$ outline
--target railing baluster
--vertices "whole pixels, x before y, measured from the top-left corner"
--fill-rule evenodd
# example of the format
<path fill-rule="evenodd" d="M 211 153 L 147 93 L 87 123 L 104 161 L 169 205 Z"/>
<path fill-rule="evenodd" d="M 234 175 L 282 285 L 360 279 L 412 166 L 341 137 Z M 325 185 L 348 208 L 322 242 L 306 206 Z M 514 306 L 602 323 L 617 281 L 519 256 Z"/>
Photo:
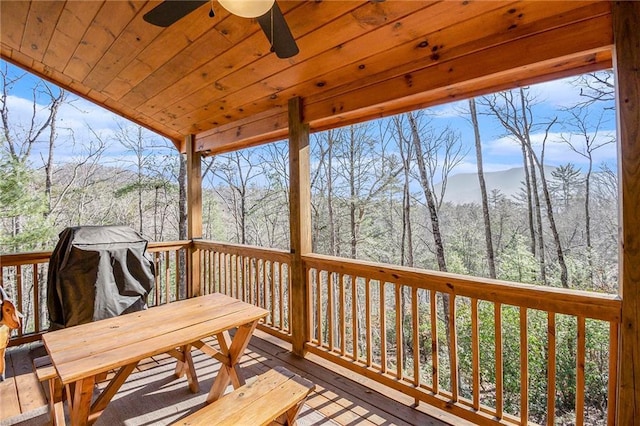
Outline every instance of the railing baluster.
<path fill-rule="evenodd" d="M 551 426 L 555 424 L 555 405 L 556 383 L 556 320 L 555 313 L 549 311 L 547 322 L 548 349 L 547 354 L 547 369 L 548 373 L 547 386 L 547 425 Z"/>
<path fill-rule="evenodd" d="M 616 423 L 616 407 L 617 387 L 618 353 L 618 341 L 619 331 L 618 324 L 614 323 L 610 323 L 609 339 L 609 359 L 608 376 L 607 421 L 607 426 L 614 426 Z"/>
<path fill-rule="evenodd" d="M 458 379 L 457 356 L 457 343 L 456 320 L 456 308 L 455 301 L 456 299 L 454 294 L 448 294 L 449 314 L 449 323 L 450 347 L 449 349 L 451 385 L 452 398 L 453 402 L 458 400 Z"/>
<path fill-rule="evenodd" d="M 170 254 L 167 250 L 165 253 L 165 263 L 164 267 L 165 271 L 165 277 L 164 281 L 166 286 L 169 286 L 170 280 Z"/>
<path fill-rule="evenodd" d="M 155 300 L 154 302 L 155 306 L 160 306 L 159 293 L 161 285 L 159 277 L 159 255 L 157 252 L 153 254 L 154 268 L 154 294 Z"/>
<path fill-rule="evenodd" d="M 576 374 L 576 426 L 580 426 L 584 424 L 584 404 L 585 382 L 585 360 L 586 338 L 586 330 L 585 317 L 581 316 L 578 316 L 577 321 L 577 345 Z"/>
<path fill-rule="evenodd" d="M 35 262 L 32 266 L 33 274 L 34 302 L 33 301 L 34 311 L 34 332 L 39 334 L 40 330 L 40 282 L 38 272 L 38 264 Z"/>
<path fill-rule="evenodd" d="M 359 341 L 358 320 L 358 310 L 357 312 L 358 304 L 357 280 L 356 276 L 352 275 L 351 277 L 352 295 L 352 328 L 353 360 L 358 360 L 358 345 Z"/>
<path fill-rule="evenodd" d="M 275 325 L 275 289 L 276 271 L 276 267 L 275 262 L 271 261 L 271 271 L 272 271 L 270 291 L 271 295 L 270 301 L 271 299 L 270 319 L 271 325 Z"/>
<path fill-rule="evenodd" d="M 267 309 L 268 305 L 267 304 L 267 292 L 268 272 L 267 272 L 269 267 L 268 265 L 269 263 L 267 259 L 265 259 L 262 266 L 262 281 L 261 285 L 262 295 L 262 304 L 261 306 L 265 309 Z"/>
<path fill-rule="evenodd" d="M 23 276 L 22 271 L 22 265 L 17 266 L 16 287 L 16 307 L 20 312 L 24 312 L 23 300 L 22 279 Z M 18 336 L 22 336 L 23 332 L 22 327 L 17 329 Z"/>
<path fill-rule="evenodd" d="M 365 313 L 366 317 L 365 319 L 366 327 L 365 331 L 366 335 L 366 365 L 371 368 L 372 362 L 372 343 L 371 306 L 371 282 L 370 278 L 365 278 Z"/>
<path fill-rule="evenodd" d="M 315 270 L 316 288 L 316 321 L 317 335 L 318 343 L 320 347 L 324 346 L 322 331 L 323 331 L 322 324 L 322 301 L 321 272 L 317 269 Z"/>
<path fill-rule="evenodd" d="M 521 424 L 524 425 L 528 423 L 528 405 L 529 401 L 528 394 L 528 344 L 527 309 L 526 307 L 519 307 L 520 315 L 520 363 L 521 371 L 520 375 L 521 387 L 521 399 L 520 403 L 521 407 Z"/>
<path fill-rule="evenodd" d="M 438 394 L 439 384 L 438 354 L 437 316 L 437 301 L 436 292 L 433 290 L 429 290 L 430 296 L 430 314 L 431 336 L 432 369 L 432 389 L 434 393 Z"/>
<path fill-rule="evenodd" d="M 495 343 L 495 364 L 496 398 L 496 416 L 499 420 L 503 418 L 503 360 L 502 329 L 502 303 L 495 303 L 494 310 Z"/>
<path fill-rule="evenodd" d="M 399 283 L 395 283 L 394 293 L 395 303 L 395 309 L 396 313 L 395 317 L 396 321 L 396 376 L 400 381 L 403 377 L 403 360 L 404 356 L 403 349 L 403 340 L 404 342 L 402 326 L 404 313 L 402 309 L 402 287 Z"/>
<path fill-rule="evenodd" d="M 420 363 L 419 324 L 419 308 L 418 289 L 414 285 L 411 289 L 411 296 L 412 328 L 413 352 L 413 363 L 414 385 L 417 389 L 419 387 L 421 382 L 420 377 L 420 371 L 421 367 Z M 419 399 L 415 397 L 414 401 L 417 407 L 419 403 Z"/>
<path fill-rule="evenodd" d="M 215 253 L 211 250 L 207 250 L 210 265 L 209 272 L 207 280 L 208 280 L 208 294 L 211 294 L 215 292 L 214 282 L 215 266 Z"/>
<path fill-rule="evenodd" d="M 480 405 L 479 397 L 480 379 L 480 367 L 479 344 L 479 335 L 478 312 L 478 300 L 475 298 L 471 298 L 471 327 L 472 361 L 472 408 L 479 411 Z"/>
<path fill-rule="evenodd" d="M 380 280 L 380 318 L 381 350 L 381 372 L 386 374 L 387 368 L 386 331 L 386 312 L 385 289 L 385 284 L 386 284 L 384 280 Z"/>
<path fill-rule="evenodd" d="M 334 273 L 328 272 L 327 270 L 328 299 L 328 347 L 330 351 L 334 351 L 334 295 L 333 297 L 334 289 Z"/>
<path fill-rule="evenodd" d="M 178 289 L 178 294 L 182 285 L 181 275 L 184 276 L 184 282 L 186 286 L 187 278 L 186 251 L 186 249 L 179 249 L 174 252 L 175 264 L 175 288 Z M 183 257 L 181 253 L 184 255 L 184 261 L 183 263 L 180 261 Z"/>
<path fill-rule="evenodd" d="M 346 353 L 346 314 L 345 277 L 342 273 L 338 275 L 338 280 L 340 300 L 340 308 L 339 312 L 340 318 L 340 352 L 343 357 Z"/>
<path fill-rule="evenodd" d="M 284 278 L 283 280 L 284 274 L 284 265 L 281 263 L 279 263 L 279 329 L 284 331 Z M 311 292 L 309 290 L 309 297 Z M 308 323 L 311 324 L 310 320 Z"/>

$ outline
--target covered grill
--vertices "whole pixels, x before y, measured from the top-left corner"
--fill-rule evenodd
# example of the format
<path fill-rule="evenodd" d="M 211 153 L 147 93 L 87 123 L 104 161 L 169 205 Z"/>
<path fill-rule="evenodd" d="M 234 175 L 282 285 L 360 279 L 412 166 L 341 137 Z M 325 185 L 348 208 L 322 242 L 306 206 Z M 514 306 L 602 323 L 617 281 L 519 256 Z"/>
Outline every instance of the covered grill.
<path fill-rule="evenodd" d="M 47 303 L 52 330 L 90 322 L 140 310 L 146 308 L 146 298 L 154 284 L 154 265 L 146 256 L 147 241 L 137 232 L 126 226 L 83 226 L 67 228 L 59 236 L 59 241 L 50 258 L 48 277 Z"/>

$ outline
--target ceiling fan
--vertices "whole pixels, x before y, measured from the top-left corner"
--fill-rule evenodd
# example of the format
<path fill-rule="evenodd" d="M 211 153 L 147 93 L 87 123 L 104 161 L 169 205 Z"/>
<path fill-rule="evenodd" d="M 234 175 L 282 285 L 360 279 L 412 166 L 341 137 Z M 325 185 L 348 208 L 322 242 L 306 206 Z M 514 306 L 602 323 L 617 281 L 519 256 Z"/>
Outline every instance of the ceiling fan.
<path fill-rule="evenodd" d="M 271 45 L 271 49 L 280 58 L 288 58 L 296 55 L 299 51 L 298 47 L 279 7 L 275 0 L 218 0 L 219 4 L 231 13 L 244 18 L 256 18 Z M 165 0 L 153 9 L 145 14 L 143 18 L 146 22 L 163 27 L 168 27 L 204 4 L 213 0 Z M 209 16 L 214 17 L 214 12 L 212 6 Z"/>

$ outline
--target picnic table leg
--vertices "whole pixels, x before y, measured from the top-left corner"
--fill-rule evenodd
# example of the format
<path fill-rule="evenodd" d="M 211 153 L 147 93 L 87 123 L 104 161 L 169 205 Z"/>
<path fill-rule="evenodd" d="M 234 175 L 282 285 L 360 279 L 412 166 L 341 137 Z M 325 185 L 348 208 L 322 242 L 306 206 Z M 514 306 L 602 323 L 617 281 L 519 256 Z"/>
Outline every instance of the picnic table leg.
<path fill-rule="evenodd" d="M 125 381 L 137 366 L 139 362 L 135 362 L 121 367 L 113 378 L 91 406 L 89 420 L 89 424 L 93 424 L 99 417 Z"/>
<path fill-rule="evenodd" d="M 239 362 L 245 351 L 249 343 L 251 337 L 257 325 L 258 320 L 238 327 L 230 346 L 225 340 L 224 344 L 220 342 L 221 352 L 229 358 L 228 364 L 222 364 L 210 391 L 207 398 L 207 403 L 210 403 L 218 399 L 223 395 L 225 390 L 230 382 L 236 389 L 246 383 L 239 369 Z M 220 341 L 220 335 L 217 339 Z"/>
<path fill-rule="evenodd" d="M 49 407 L 51 418 L 51 423 L 55 426 L 64 426 L 66 423 L 64 414 L 63 399 L 63 388 L 61 383 L 59 379 L 56 377 L 48 380 L 50 398 L 49 399 Z"/>
<path fill-rule="evenodd" d="M 72 392 L 68 391 L 68 393 L 71 398 L 69 398 L 71 424 L 74 426 L 84 426 L 89 424 L 88 416 L 89 418 L 91 399 L 93 394 L 93 390 L 95 382 L 95 376 L 91 376 L 86 378 L 81 379 L 74 383 L 75 387 Z"/>
<path fill-rule="evenodd" d="M 191 352 L 192 344 L 187 344 L 189 345 L 182 346 L 179 351 L 173 351 L 169 353 L 177 359 L 175 371 L 175 376 L 179 378 L 186 374 L 189 387 L 192 393 L 199 393 L 199 384 Z"/>

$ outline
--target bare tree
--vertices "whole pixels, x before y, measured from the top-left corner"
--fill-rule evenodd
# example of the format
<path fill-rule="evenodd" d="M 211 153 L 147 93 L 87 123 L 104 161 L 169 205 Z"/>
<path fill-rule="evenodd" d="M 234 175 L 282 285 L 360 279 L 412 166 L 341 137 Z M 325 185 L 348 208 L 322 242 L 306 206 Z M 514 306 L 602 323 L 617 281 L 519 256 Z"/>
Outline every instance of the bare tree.
<path fill-rule="evenodd" d="M 540 187 L 542 191 L 546 207 L 547 218 L 556 249 L 557 260 L 560 270 L 560 280 L 563 287 L 568 288 L 568 273 L 561 241 L 559 235 L 555 221 L 553 208 L 544 168 L 544 149 L 551 127 L 556 123 L 557 117 L 545 126 L 540 159 L 534 150 L 531 136 L 534 130 L 533 107 L 535 101 L 525 89 L 519 88 L 516 97 L 513 91 L 502 92 L 493 96 L 484 98 L 489 109 L 508 133 L 512 137 L 519 143 L 525 152 L 525 166 L 528 161 L 531 175 L 531 193 L 533 197 L 535 218 L 537 227 L 538 255 L 540 266 L 540 280 L 546 284 L 546 269 L 542 225 L 541 206 L 539 198 L 536 167 L 540 175 Z"/>
<path fill-rule="evenodd" d="M 603 120 L 604 113 L 601 113 L 596 120 L 591 120 L 589 110 L 585 108 L 574 108 L 569 110 L 570 118 L 567 124 L 567 129 L 569 133 L 561 136 L 562 140 L 568 145 L 570 149 L 578 154 L 587 160 L 587 171 L 584 179 L 585 187 L 584 212 L 585 216 L 585 232 L 588 268 L 588 276 L 589 284 L 593 285 L 593 260 L 591 226 L 591 186 L 593 170 L 594 152 L 601 148 L 614 142 L 613 137 L 600 137 L 599 134 Z"/>
<path fill-rule="evenodd" d="M 410 177 L 413 157 L 413 143 L 412 139 L 405 137 L 403 130 L 404 124 L 402 115 L 393 116 L 393 122 L 396 128 L 397 143 L 402 162 L 403 182 L 402 217 L 402 228 L 400 261 L 402 265 L 414 267 L 413 248 L 413 239 L 411 221 L 411 202 L 410 185 L 411 181 Z"/>
<path fill-rule="evenodd" d="M 611 104 L 604 109 L 614 109 L 615 93 L 615 89 L 614 74 L 612 70 L 604 70 L 591 73 L 583 74 L 574 79 L 572 83 L 580 89 L 580 95 L 585 99 L 574 106 L 581 108 L 586 107 L 600 101 Z"/>
<path fill-rule="evenodd" d="M 478 121 L 475 99 L 471 98 L 469 101 L 469 111 L 472 124 L 474 130 L 474 134 L 476 153 L 476 159 L 481 196 L 485 234 L 487 261 L 490 277 L 495 279 L 496 275 L 495 262 L 490 219 L 487 191 L 484 176 L 482 154 L 482 148 L 480 131 Z"/>

